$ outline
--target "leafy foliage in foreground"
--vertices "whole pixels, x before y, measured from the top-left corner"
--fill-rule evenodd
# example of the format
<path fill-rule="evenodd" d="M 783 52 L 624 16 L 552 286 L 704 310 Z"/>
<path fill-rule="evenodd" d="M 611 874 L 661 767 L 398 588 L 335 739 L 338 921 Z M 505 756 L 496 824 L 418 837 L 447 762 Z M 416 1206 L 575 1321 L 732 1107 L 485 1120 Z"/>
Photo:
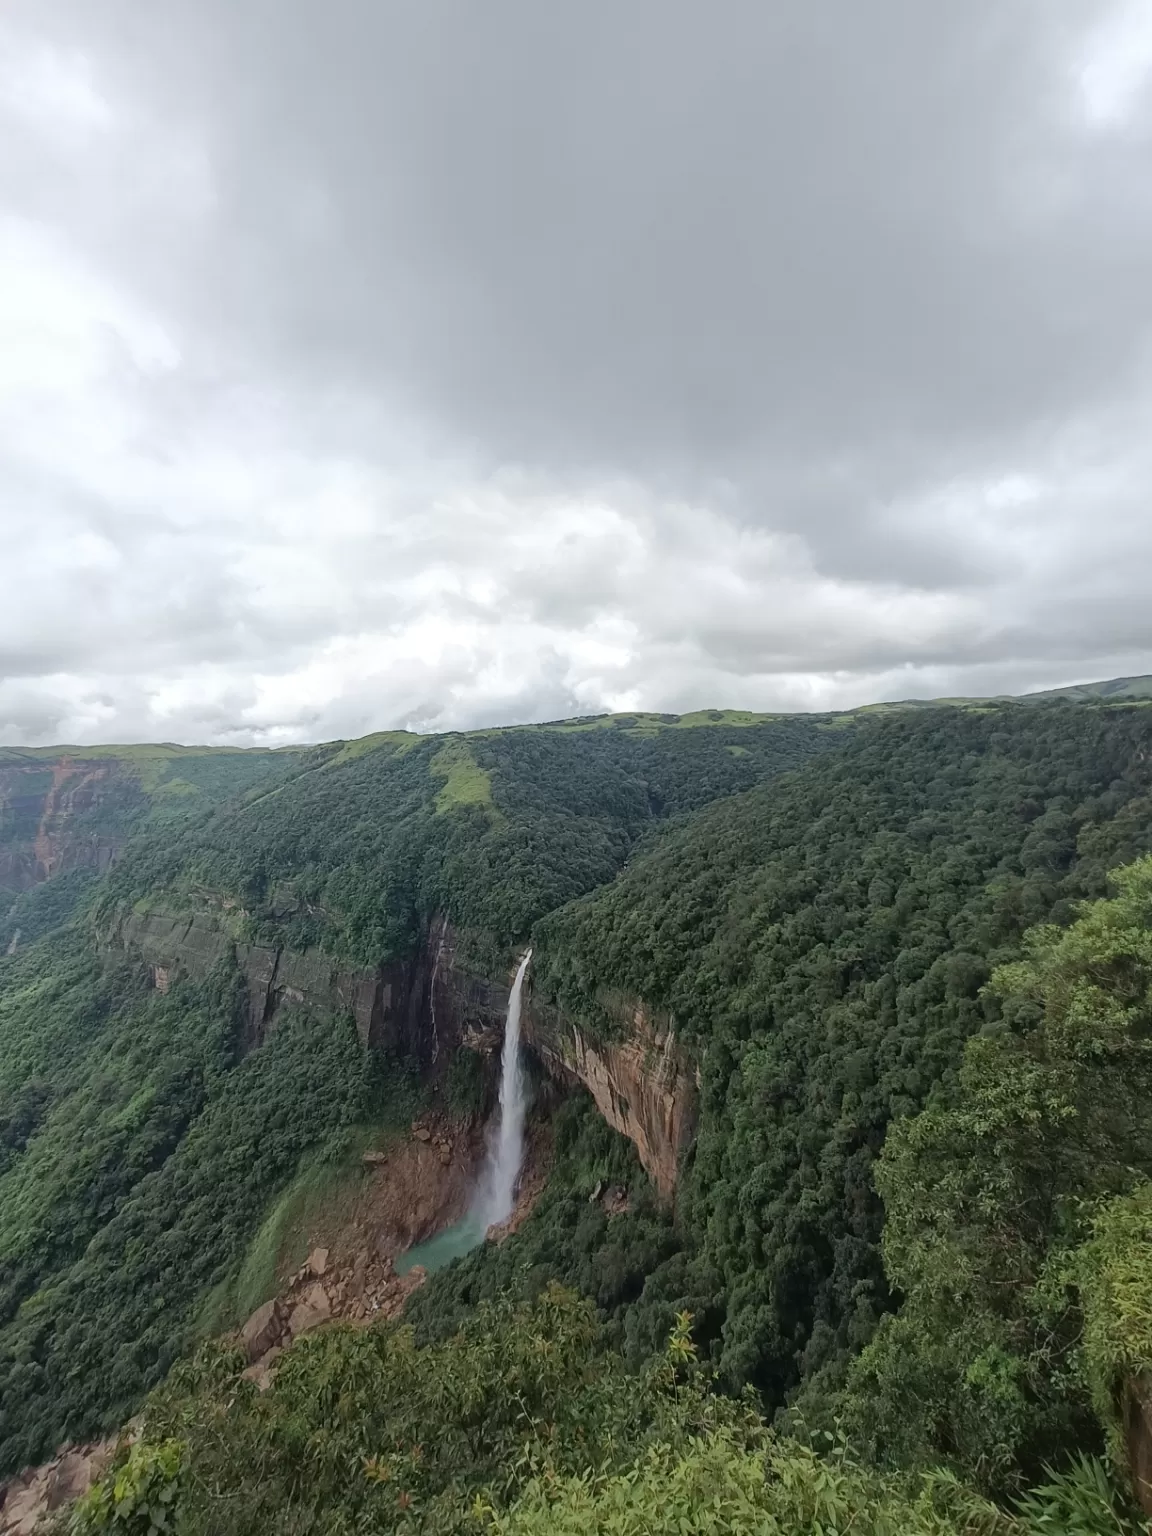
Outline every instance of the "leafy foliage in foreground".
<path fill-rule="evenodd" d="M 893 1129 L 877 1175 L 888 1213 L 883 1248 L 889 1274 L 906 1298 L 898 1316 L 888 1318 L 852 1372 L 846 1408 L 855 1433 L 878 1455 L 909 1464 L 945 1454 L 995 1488 L 1029 1475 L 1073 1446 L 1099 1443 L 1092 1407 L 1119 1447 L 1123 1405 L 1152 1365 L 1152 1184 L 1152 857 L 1115 873 L 1116 896 L 1091 904 L 1067 931 L 1044 926 L 1029 934 L 1024 959 L 998 969 L 992 980 L 1003 1020 L 997 1031 L 969 1043 L 954 1100 Z"/>
<path fill-rule="evenodd" d="M 694 1360 L 688 1317 L 678 1318 L 666 1350 L 632 1374 L 607 1344 L 590 1304 L 553 1285 L 529 1305 L 482 1304 L 455 1336 L 420 1348 L 407 1327 L 333 1328 L 299 1342 L 282 1358 L 273 1386 L 263 1395 L 237 1375 L 242 1361 L 212 1346 L 178 1370 L 147 1407 L 145 1439 L 81 1506 L 72 1523 L 73 1536 L 111 1530 L 134 1536 L 170 1529 L 185 1536 L 350 1536 L 354 1533 L 594 1536 L 820 1536 L 850 1530 L 873 1536 L 1026 1536 L 1048 1530 L 1082 1530 L 1086 1536 L 1123 1536 L 1134 1531 L 1090 1462 L 1081 1475 L 1041 1489 L 1021 1517 L 998 1509 L 940 1470 L 902 1478 L 868 1471 L 835 1442 L 826 1455 L 772 1434 L 748 1405 L 712 1395 Z M 1070 1511 L 1081 1523 L 1053 1523 L 1049 1516 Z"/>

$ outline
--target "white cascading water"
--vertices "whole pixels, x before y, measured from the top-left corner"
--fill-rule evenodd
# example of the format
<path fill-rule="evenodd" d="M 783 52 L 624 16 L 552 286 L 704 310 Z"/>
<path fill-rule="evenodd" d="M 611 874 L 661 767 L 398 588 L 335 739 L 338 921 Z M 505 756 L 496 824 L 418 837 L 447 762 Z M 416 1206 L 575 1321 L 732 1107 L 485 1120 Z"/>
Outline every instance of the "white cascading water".
<path fill-rule="evenodd" d="M 486 1226 L 502 1222 L 512 1213 L 516 1183 L 523 1157 L 525 1108 L 523 1076 L 520 1063 L 520 1025 L 522 988 L 532 952 L 528 950 L 520 962 L 510 994 L 503 1045 L 499 1108 L 500 1114 L 499 1128 L 489 1152 L 489 1165 L 479 1208 Z"/>

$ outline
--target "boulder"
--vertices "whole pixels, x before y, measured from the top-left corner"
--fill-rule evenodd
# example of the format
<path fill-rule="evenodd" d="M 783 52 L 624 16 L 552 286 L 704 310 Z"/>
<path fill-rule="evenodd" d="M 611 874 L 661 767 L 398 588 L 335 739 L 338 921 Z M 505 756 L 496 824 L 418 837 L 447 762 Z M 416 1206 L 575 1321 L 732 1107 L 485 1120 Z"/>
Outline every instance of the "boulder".
<path fill-rule="evenodd" d="M 273 1299 L 260 1307 L 251 1315 L 241 1330 L 241 1339 L 249 1364 L 254 1363 L 280 1342 L 284 1331 L 284 1319 L 283 1310 L 278 1299 Z"/>
<path fill-rule="evenodd" d="M 74 1501 L 87 1491 L 98 1474 L 93 1464 L 92 1458 L 78 1451 L 68 1451 L 61 1456 L 52 1468 L 47 1479 L 45 1493 L 45 1505 L 48 1510 L 55 1510 Z"/>
<path fill-rule="evenodd" d="M 293 1339 L 327 1321 L 332 1316 L 331 1300 L 324 1286 L 318 1282 L 305 1293 L 303 1297 L 293 1308 L 288 1319 L 288 1327 Z"/>
<path fill-rule="evenodd" d="M 386 1164 L 388 1160 L 388 1156 L 385 1152 L 379 1151 L 367 1151 L 362 1156 L 362 1164 L 368 1167 L 378 1167 Z"/>
<path fill-rule="evenodd" d="M 275 1362 L 282 1352 L 282 1347 L 278 1345 L 272 1347 L 262 1359 L 246 1368 L 242 1373 L 243 1378 L 253 1381 L 259 1391 L 264 1392 L 271 1383 L 274 1374 Z"/>
<path fill-rule="evenodd" d="M 432 1134 L 428 1127 L 423 1125 L 418 1125 L 413 1128 L 413 1134 L 416 1139 L 424 1143 L 428 1143 L 432 1138 Z"/>
<path fill-rule="evenodd" d="M 45 1511 L 44 1482 L 41 1477 L 30 1483 L 22 1483 L 8 1488 L 3 1507 L 0 1511 L 0 1529 L 9 1536 L 30 1536 Z"/>
<path fill-rule="evenodd" d="M 307 1271 L 316 1278 L 321 1278 L 326 1272 L 329 1266 L 329 1249 L 317 1246 L 311 1253 L 306 1264 Z"/>

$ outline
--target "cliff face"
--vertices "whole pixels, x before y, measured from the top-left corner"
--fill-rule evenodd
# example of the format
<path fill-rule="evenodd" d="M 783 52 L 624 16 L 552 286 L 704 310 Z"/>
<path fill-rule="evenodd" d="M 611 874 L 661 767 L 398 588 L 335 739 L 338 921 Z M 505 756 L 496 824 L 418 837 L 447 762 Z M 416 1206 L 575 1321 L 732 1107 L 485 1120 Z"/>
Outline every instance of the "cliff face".
<path fill-rule="evenodd" d="M 222 959 L 233 955 L 246 981 L 248 996 L 248 1044 L 254 1048 L 273 1030 L 284 1009 L 296 1007 L 352 1014 L 365 1048 L 405 1050 L 430 1068 L 459 1045 L 486 1051 L 499 1048 L 508 996 L 507 986 L 469 972 L 457 963 L 455 934 L 444 918 L 434 920 L 424 949 L 416 958 L 376 967 L 348 966 L 319 950 L 298 951 L 281 946 L 245 942 L 233 936 L 232 912 L 224 908 L 187 913 L 123 910 L 103 937 L 110 946 L 134 951 L 150 966 L 154 985 L 165 992 L 179 973 L 202 978 Z"/>
<path fill-rule="evenodd" d="M 502 1039 L 511 978 L 492 979 L 470 970 L 459 958 L 456 934 L 444 918 L 434 919 L 424 948 L 415 959 L 373 968 L 347 967 L 320 952 L 246 943 L 232 937 L 228 911 L 181 914 L 154 911 L 122 913 L 106 937 L 110 944 L 137 952 L 151 968 L 154 984 L 165 991 L 179 972 L 201 977 L 227 955 L 234 954 L 248 989 L 248 1045 L 254 1048 L 273 1030 L 284 1009 L 293 1007 L 352 1012 L 364 1047 L 405 1051 L 431 1070 L 461 1047 L 497 1055 Z M 523 1017 L 524 1038 L 550 1075 L 562 1084 L 580 1083 L 589 1090 L 606 1121 L 635 1144 L 644 1168 L 665 1198 L 674 1193 L 679 1159 L 694 1134 L 697 1096 L 694 1072 L 676 1044 L 671 1026 L 638 1002 L 622 1005 L 620 1039 L 608 1042 L 591 1041 L 572 1021 L 527 997 Z"/>
<path fill-rule="evenodd" d="M 163 744 L 135 747 L 89 748 L 82 752 L 65 749 L 0 749 L 0 891 L 23 892 L 57 874 L 77 868 L 106 872 L 130 834 L 155 810 L 170 824 L 243 793 L 291 770 L 299 755 L 291 749 L 280 751 L 222 749 Z"/>
<path fill-rule="evenodd" d="M 675 1190 L 680 1156 L 692 1140 L 696 1124 L 697 1092 L 694 1071 L 676 1044 L 670 1021 L 659 1019 L 640 1001 L 624 1005 L 623 1029 L 618 1040 L 593 1042 L 565 1016 L 530 1003 L 525 1016 L 525 1035 L 549 1071 L 560 1077 L 579 1081 L 589 1090 L 606 1122 L 634 1142 L 642 1164 L 663 1196 L 670 1198 Z"/>
<path fill-rule="evenodd" d="M 0 887 L 20 892 L 65 870 L 84 867 L 104 872 L 114 859 L 121 841 L 110 825 L 100 826 L 102 811 L 122 807 L 127 801 L 145 801 L 138 784 L 112 759 L 87 760 L 66 755 L 54 760 L 29 758 L 0 761 Z"/>
<path fill-rule="evenodd" d="M 165 992 L 179 973 L 203 978 L 219 960 L 233 954 L 248 986 L 248 1047 L 257 1047 L 275 1026 L 283 1009 L 296 1006 L 320 1010 L 351 1012 L 364 1047 L 407 1049 L 423 1057 L 421 1019 L 427 979 L 422 961 L 369 968 L 346 967 L 320 951 L 295 951 L 287 948 L 239 941 L 229 931 L 228 913 L 198 912 L 188 915 L 154 910 L 141 913 L 131 910 L 122 912 L 105 938 L 111 945 L 137 952 L 151 968 L 155 986 Z"/>

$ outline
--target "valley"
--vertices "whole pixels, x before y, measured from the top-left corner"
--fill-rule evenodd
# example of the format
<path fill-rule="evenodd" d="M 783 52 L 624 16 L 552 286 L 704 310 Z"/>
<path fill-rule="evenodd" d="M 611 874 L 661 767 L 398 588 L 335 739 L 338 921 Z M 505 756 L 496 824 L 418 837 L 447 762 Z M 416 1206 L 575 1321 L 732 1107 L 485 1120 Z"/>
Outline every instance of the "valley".
<path fill-rule="evenodd" d="M 1152 718 L 1135 679 L 1078 696 L 899 707 L 840 716 L 620 716 L 434 738 L 395 733 L 284 753 L 197 755 L 166 748 L 4 758 L 0 765 L 0 830 L 8 903 L 0 965 L 0 1472 L 9 1475 L 145 1417 L 121 1464 L 177 1489 L 189 1530 L 466 1530 L 474 1500 L 489 1501 L 491 1529 L 544 1529 L 583 1505 L 566 1478 L 628 1479 L 655 1448 L 692 1479 L 701 1453 L 738 1479 L 742 1455 L 768 1456 L 803 1503 L 822 1436 L 848 1435 L 835 1492 L 880 1529 L 1029 1531 L 1019 1499 L 1081 1499 L 1076 1457 L 1087 1453 L 1118 1509 L 1149 1494 L 1133 1476 L 1152 1439 L 1152 1343 L 1124 1311 L 1109 1266 L 1138 1265 L 1152 1150 L 1145 1035 L 1152 1022 Z M 521 1072 L 526 1154 L 492 1152 L 512 1124 L 512 1067 Z M 958 1481 L 954 1508 L 923 1492 L 940 1468 Z M 242 1484 L 258 1442 L 264 1505 Z M 513 1469 L 529 1452 L 555 1485 Z M 510 1002 L 522 1048 L 506 1055 Z"/>

